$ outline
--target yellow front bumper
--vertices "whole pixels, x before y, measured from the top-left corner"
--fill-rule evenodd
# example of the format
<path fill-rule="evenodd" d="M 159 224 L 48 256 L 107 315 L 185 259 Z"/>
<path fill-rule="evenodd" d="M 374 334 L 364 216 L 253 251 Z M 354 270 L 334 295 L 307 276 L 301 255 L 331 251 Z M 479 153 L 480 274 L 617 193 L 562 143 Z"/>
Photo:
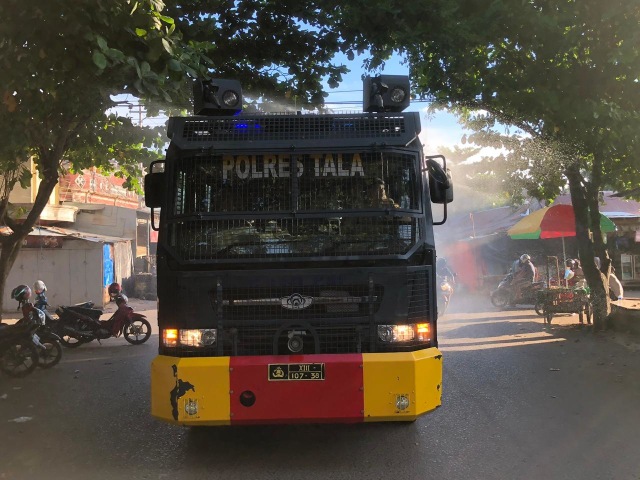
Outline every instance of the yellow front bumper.
<path fill-rule="evenodd" d="M 152 415 L 162 420 L 183 425 L 217 425 L 267 423 L 397 421 L 413 421 L 419 416 L 440 406 L 442 390 L 442 355 L 436 347 L 413 352 L 319 355 L 232 357 L 172 357 L 160 355 L 153 360 L 151 372 Z M 269 365 L 322 365 L 323 378 L 318 381 L 300 380 L 276 381 L 268 375 Z"/>

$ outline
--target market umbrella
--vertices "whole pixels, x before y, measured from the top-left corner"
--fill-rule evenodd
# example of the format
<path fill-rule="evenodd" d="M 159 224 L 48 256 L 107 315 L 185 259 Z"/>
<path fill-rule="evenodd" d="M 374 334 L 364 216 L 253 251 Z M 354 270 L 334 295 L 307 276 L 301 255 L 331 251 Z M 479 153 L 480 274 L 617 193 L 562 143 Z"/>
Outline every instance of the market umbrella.
<path fill-rule="evenodd" d="M 528 215 L 507 230 L 507 234 L 513 239 L 539 239 L 562 238 L 564 259 L 566 260 L 564 238 L 576 236 L 574 209 L 571 205 L 559 204 L 543 208 Z M 600 213 L 600 228 L 603 233 L 608 233 L 616 230 L 616 226 L 609 218 Z"/>

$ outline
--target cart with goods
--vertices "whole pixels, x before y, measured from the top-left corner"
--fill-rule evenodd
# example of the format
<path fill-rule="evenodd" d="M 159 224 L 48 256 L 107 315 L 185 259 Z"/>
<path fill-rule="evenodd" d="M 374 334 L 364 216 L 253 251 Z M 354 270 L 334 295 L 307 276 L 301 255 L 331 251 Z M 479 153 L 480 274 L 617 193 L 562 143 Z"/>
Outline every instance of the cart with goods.
<path fill-rule="evenodd" d="M 555 314 L 564 313 L 577 313 L 579 316 L 579 323 L 584 323 L 585 317 L 588 324 L 591 324 L 591 315 L 592 311 L 591 307 L 589 289 L 584 285 L 569 286 L 562 278 L 557 257 L 548 257 L 547 262 L 547 287 L 538 291 L 538 304 L 542 305 L 543 316 L 547 324 L 550 324 Z M 553 281 L 550 273 L 555 270 L 557 281 Z"/>

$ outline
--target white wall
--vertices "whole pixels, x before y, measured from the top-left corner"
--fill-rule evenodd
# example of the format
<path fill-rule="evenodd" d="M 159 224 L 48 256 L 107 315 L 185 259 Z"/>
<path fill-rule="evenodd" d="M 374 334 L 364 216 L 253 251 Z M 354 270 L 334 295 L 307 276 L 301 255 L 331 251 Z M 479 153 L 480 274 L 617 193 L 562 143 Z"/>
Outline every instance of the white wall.
<path fill-rule="evenodd" d="M 15 263 L 8 277 L 3 299 L 5 312 L 17 309 L 17 302 L 11 298 L 11 292 L 16 285 L 26 284 L 33 288 L 33 283 L 40 278 L 47 286 L 47 297 L 50 305 L 55 308 L 59 305 L 68 305 L 92 300 L 97 306 L 103 306 L 103 243 L 65 239 L 62 248 L 22 248 Z"/>
<path fill-rule="evenodd" d="M 92 213 L 84 211 L 80 211 L 76 217 L 76 221 L 71 228 L 84 232 L 114 237 L 136 239 L 136 230 L 137 226 L 136 215 L 136 210 L 120 207 L 116 207 L 105 204 L 103 208 Z"/>

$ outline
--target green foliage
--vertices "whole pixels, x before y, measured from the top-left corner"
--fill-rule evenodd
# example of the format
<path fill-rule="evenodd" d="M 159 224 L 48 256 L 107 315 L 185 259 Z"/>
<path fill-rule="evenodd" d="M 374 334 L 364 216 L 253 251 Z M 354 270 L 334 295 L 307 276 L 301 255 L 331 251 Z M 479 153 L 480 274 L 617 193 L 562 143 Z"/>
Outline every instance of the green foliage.
<path fill-rule="evenodd" d="M 391 0 L 357 1 L 350 2 L 343 11 L 344 35 L 358 51 L 370 42 L 374 44 L 372 64 L 380 64 L 393 51 L 403 52 L 410 66 L 413 84 L 417 94 L 432 98 L 441 106 L 455 107 L 466 113 L 468 121 L 481 133 L 470 138 L 482 145 L 513 148 L 507 164 L 514 166 L 512 174 L 525 171 L 533 177 L 531 188 L 538 196 L 553 197 L 564 182 L 559 180 L 568 166 L 577 162 L 587 182 L 595 182 L 594 190 L 603 185 L 623 189 L 639 182 L 640 88 L 640 10 L 636 1 L 617 0 L 610 2 L 595 0 L 527 0 L 514 5 L 513 1 L 497 0 L 488 4 L 465 0 L 421 2 L 399 2 Z M 498 123 L 519 129 L 521 135 L 512 134 L 502 138 L 490 133 Z M 382 13 L 382 17 L 371 15 L 373 8 Z M 594 155 L 605 160 L 593 165 Z M 484 112 L 477 119 L 468 112 Z"/>
<path fill-rule="evenodd" d="M 141 100 L 150 116 L 160 112 L 183 113 L 190 108 L 192 79 L 210 76 L 238 77 L 248 90 L 262 96 L 279 95 L 301 105 L 323 103 L 322 81 L 326 76 L 331 84 L 336 84 L 347 69 L 330 61 L 342 40 L 327 28 L 316 2 L 244 1 L 190 1 L 168 6 L 162 0 L 76 1 L 5 0 L 0 5 L 0 16 L 11 20 L 0 25 L 0 65 L 2 69 L 0 123 L 3 132 L 10 132 L 9 140 L 0 142 L 0 159 L 34 157 L 41 175 L 55 177 L 62 166 L 78 170 L 95 164 L 103 169 L 117 168 L 135 185 L 139 166 L 158 156 L 163 146 L 157 131 L 135 127 L 129 122 L 106 114 L 122 94 Z"/>
<path fill-rule="evenodd" d="M 576 236 L 583 265 L 593 265 L 594 253 L 603 260 L 604 275 L 585 266 L 585 274 L 594 295 L 594 320 L 599 325 L 608 312 L 607 291 L 608 256 L 599 231 L 598 193 L 606 187 L 622 190 L 634 188 L 640 181 L 640 12 L 637 0 L 536 0 L 479 2 L 467 0 L 436 0 L 428 2 L 401 2 L 393 0 L 353 0 L 343 9 L 344 35 L 357 52 L 373 42 L 373 65 L 380 64 L 394 51 L 402 52 L 410 65 L 416 95 L 433 98 L 437 105 L 457 108 L 477 132 L 469 138 L 473 143 L 505 149 L 504 157 L 485 163 L 484 171 L 498 172 L 504 166 L 503 176 L 515 199 L 520 187 L 540 198 L 552 198 L 568 183 L 576 218 Z M 515 133 L 503 135 L 495 133 L 497 123 L 519 129 Z"/>
<path fill-rule="evenodd" d="M 301 106 L 319 106 L 324 101 L 323 83 L 325 79 L 331 88 L 338 85 L 347 69 L 333 60 L 335 53 L 342 49 L 344 41 L 335 30 L 331 28 L 335 11 L 327 2 L 303 0 L 241 0 L 237 1 L 219 0 L 192 0 L 167 6 L 167 14 L 176 19 L 176 28 L 184 33 L 185 40 L 204 49 L 204 55 L 210 60 L 212 76 L 239 79 L 246 94 L 255 98 L 264 97 L 287 104 Z"/>
<path fill-rule="evenodd" d="M 158 130 L 133 126 L 130 121 L 108 113 L 123 95 L 142 101 L 148 114 L 184 112 L 191 109 L 191 88 L 193 79 L 211 76 L 235 77 L 257 96 L 271 97 L 280 94 L 292 104 L 322 104 L 322 82 L 325 77 L 335 86 L 347 68 L 330 60 L 340 48 L 342 39 L 325 26 L 325 18 L 317 2 L 284 0 L 186 1 L 169 7 L 161 0 L 47 0 L 1 0 L 0 9 L 0 73 L 0 131 L 4 133 L 0 146 L 0 169 L 3 181 L 0 185 L 0 224 L 10 225 L 14 234 L 0 237 L 0 312 L 2 308 L 1 295 L 5 280 L 24 238 L 35 223 L 55 187 L 60 172 L 96 166 L 102 171 L 112 171 L 126 179 L 125 186 L 139 191 L 141 167 L 160 155 L 165 139 Z M 33 207 L 23 224 L 14 223 L 8 205 L 8 193 L 15 184 L 28 178 L 19 168 L 26 158 L 33 158 L 42 179 Z"/>

